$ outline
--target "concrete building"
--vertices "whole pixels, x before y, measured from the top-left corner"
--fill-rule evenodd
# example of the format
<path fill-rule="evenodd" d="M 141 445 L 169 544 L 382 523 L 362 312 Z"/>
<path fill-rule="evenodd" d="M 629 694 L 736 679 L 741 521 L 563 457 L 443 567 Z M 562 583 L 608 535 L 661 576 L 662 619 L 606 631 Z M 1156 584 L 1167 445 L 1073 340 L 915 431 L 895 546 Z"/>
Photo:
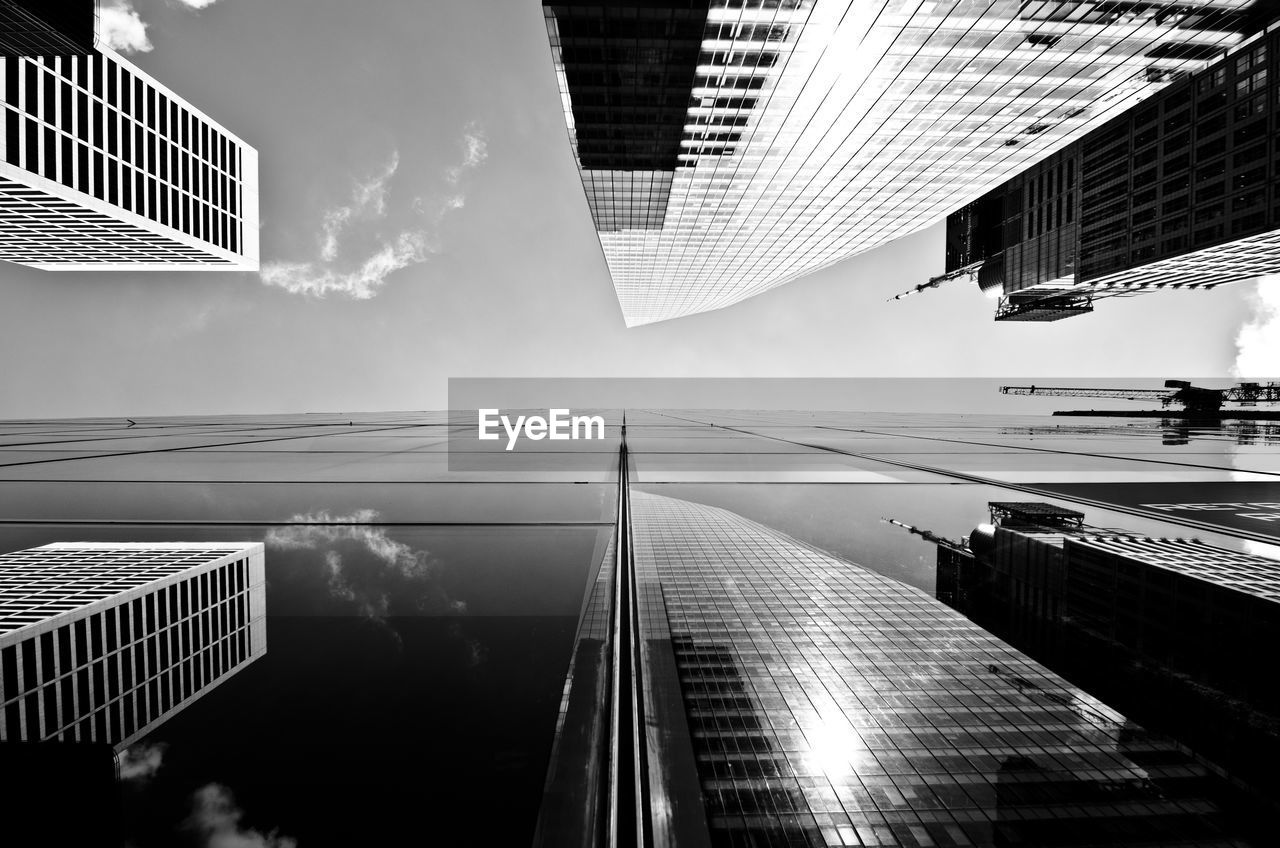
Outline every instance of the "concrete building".
<path fill-rule="evenodd" d="M 266 653 L 264 551 L 261 543 L 195 544 L 151 543 L 61 543 L 0 555 L 0 741 L 102 742 L 122 750 Z"/>
<path fill-rule="evenodd" d="M 0 95 L 3 99 L 4 130 L 0 137 L 0 259 L 49 270 L 258 270 L 258 153 L 235 135 L 110 49 L 85 40 L 85 28 L 94 26 L 95 3 L 72 3 L 52 13 L 41 4 L 0 5 L 0 25 L 20 17 L 31 25 L 25 31 L 0 33 Z"/>

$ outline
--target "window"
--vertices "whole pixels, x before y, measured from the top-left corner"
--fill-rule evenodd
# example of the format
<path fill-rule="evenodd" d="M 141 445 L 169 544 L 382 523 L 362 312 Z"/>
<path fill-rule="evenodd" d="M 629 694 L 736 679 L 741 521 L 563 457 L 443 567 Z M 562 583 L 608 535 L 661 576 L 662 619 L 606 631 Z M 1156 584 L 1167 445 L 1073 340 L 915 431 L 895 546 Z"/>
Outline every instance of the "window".
<path fill-rule="evenodd" d="M 1267 80 L 1267 71 L 1264 67 L 1250 76 L 1236 80 L 1236 93 L 1238 98 L 1247 96 L 1255 92 L 1262 91 L 1265 87 Z"/>

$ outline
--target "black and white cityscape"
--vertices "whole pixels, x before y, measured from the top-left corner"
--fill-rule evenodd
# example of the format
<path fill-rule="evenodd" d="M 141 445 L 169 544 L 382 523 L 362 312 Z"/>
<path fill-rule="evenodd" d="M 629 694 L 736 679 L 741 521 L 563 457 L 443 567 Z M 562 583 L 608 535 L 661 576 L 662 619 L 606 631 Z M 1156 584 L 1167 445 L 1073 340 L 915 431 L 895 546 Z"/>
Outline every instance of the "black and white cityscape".
<path fill-rule="evenodd" d="M 770 848 L 774 846 L 1268 846 L 1280 811 L 1280 692 L 1269 658 L 1280 638 L 1280 73 L 1280 5 L 1268 0 L 922 2 L 918 0 L 372 0 L 0 0 L 0 691 L 0 844 L 170 848 L 469 845 L 599 848 Z"/>

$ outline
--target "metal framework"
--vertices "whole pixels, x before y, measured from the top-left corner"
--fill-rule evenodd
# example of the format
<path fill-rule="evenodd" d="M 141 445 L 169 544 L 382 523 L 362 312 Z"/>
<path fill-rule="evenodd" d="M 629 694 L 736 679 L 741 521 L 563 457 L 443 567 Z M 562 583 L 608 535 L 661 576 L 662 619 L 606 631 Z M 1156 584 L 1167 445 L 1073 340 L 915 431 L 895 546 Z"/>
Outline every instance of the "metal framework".
<path fill-rule="evenodd" d="M 1057 397 L 1083 397 L 1141 401 L 1158 400 L 1163 406 L 1179 405 L 1192 412 L 1217 412 L 1226 403 L 1249 406 L 1280 403 L 1280 382 L 1244 382 L 1225 389 L 1212 389 L 1193 386 L 1188 381 L 1166 380 L 1164 389 L 1020 386 L 1001 386 L 1000 393 L 1008 395 L 1030 396 L 1035 395 Z"/>

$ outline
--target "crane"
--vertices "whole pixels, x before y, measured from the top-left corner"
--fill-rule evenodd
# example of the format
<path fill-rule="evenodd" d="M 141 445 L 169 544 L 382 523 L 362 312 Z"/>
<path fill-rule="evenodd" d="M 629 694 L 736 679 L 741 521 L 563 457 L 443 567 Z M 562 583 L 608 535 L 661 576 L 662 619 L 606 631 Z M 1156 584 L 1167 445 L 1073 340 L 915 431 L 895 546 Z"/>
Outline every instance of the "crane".
<path fill-rule="evenodd" d="M 916 527 L 891 518 L 880 518 L 884 522 L 902 528 L 935 544 L 959 552 L 968 552 L 968 546 L 964 540 L 955 541 L 939 535 L 929 530 Z"/>
<path fill-rule="evenodd" d="M 1142 400 L 1159 401 L 1164 408 L 1176 404 L 1191 413 L 1218 413 L 1226 402 L 1251 407 L 1259 403 L 1270 404 L 1280 403 L 1280 382 L 1243 382 L 1227 388 L 1213 389 L 1198 387 L 1181 380 L 1166 380 L 1164 389 L 1019 386 L 1002 386 L 999 391 L 1006 395 L 1105 398 L 1123 400 Z"/>
<path fill-rule="evenodd" d="M 944 283 L 964 277 L 975 278 L 983 262 L 979 261 L 930 278 L 927 282 L 918 285 L 907 291 L 889 298 L 886 302 L 900 300 L 910 295 L 921 293 L 927 290 L 940 287 Z"/>

